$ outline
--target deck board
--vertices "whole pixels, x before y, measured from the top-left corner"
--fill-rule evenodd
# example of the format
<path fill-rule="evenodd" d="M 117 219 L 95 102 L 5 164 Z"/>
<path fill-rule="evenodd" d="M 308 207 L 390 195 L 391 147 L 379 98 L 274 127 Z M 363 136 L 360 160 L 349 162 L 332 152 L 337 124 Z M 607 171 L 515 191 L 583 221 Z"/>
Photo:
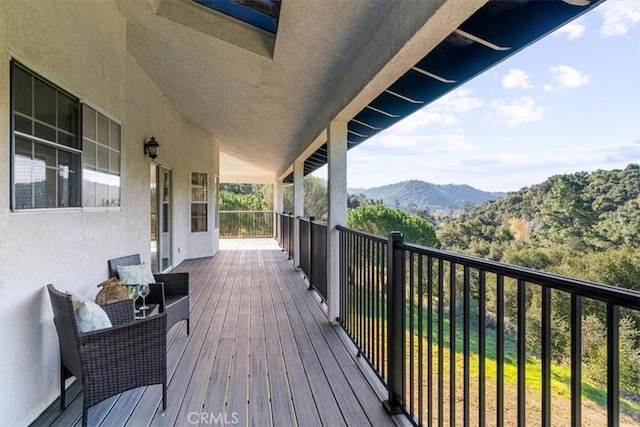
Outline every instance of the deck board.
<path fill-rule="evenodd" d="M 271 393 L 272 421 L 272 425 L 277 426 L 286 425 L 296 419 L 293 406 L 293 402 L 289 380 L 285 366 L 284 353 L 280 335 L 273 333 L 278 331 L 274 303 L 268 285 L 268 280 L 263 274 L 259 279 L 263 296 L 262 300 L 263 308 L 263 318 L 265 330 L 269 333 L 269 339 L 266 340 L 267 362 L 268 377 L 270 390 L 275 391 Z M 264 264 L 264 259 L 261 252 L 259 254 Z"/>
<path fill-rule="evenodd" d="M 116 426 L 167 426 L 231 424 L 258 426 L 386 426 L 395 424 L 380 404 L 380 385 L 370 383 L 374 375 L 362 373 L 367 367 L 357 361 L 354 353 L 336 326 L 330 324 L 314 292 L 308 290 L 300 273 L 271 239 L 247 239 L 240 241 L 224 241 L 215 257 L 184 261 L 176 270 L 190 272 L 191 335 L 187 337 L 185 322 L 180 322 L 167 333 L 167 355 L 168 384 L 167 410 L 161 411 L 161 386 L 151 386 L 128 391 L 89 408 L 89 425 Z M 34 426 L 60 426 L 79 425 L 82 408 L 82 394 L 74 384 L 66 411 L 60 412 L 55 403 L 34 422 Z"/>
<path fill-rule="evenodd" d="M 250 381 L 249 400 L 249 424 L 253 426 L 261 426 L 266 424 L 267 419 L 270 423 L 272 419 L 268 379 L 269 373 L 267 369 L 266 350 L 263 307 L 262 303 L 264 282 L 260 282 L 258 279 L 260 275 L 257 271 L 255 277 L 252 274 L 251 287 L 251 311 L 250 334 L 250 368 L 249 377 Z"/>

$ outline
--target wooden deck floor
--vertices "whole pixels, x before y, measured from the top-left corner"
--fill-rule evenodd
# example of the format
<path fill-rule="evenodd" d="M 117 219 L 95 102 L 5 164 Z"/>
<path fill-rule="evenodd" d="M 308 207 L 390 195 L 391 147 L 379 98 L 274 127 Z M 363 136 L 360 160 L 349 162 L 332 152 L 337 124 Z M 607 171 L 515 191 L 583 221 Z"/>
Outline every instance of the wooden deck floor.
<path fill-rule="evenodd" d="M 366 371 L 367 367 L 355 357 L 356 352 L 340 328 L 329 325 L 316 295 L 306 289 L 303 278 L 272 239 L 268 239 L 222 240 L 221 250 L 215 257 L 184 262 L 175 270 L 190 272 L 191 312 L 191 335 L 187 337 L 183 321 L 169 331 L 167 360 L 169 380 L 166 412 L 161 409 L 161 386 L 154 386 L 132 390 L 107 400 L 89 410 L 89 425 L 120 426 L 250 425 L 255 426 L 384 426 L 405 423 L 398 417 L 390 418 L 382 408 L 383 388 Z M 56 401 L 33 425 L 67 426 L 79 424 L 82 402 L 81 388 L 73 384 L 71 391 L 77 398 L 68 401 L 67 409 L 60 413 Z"/>

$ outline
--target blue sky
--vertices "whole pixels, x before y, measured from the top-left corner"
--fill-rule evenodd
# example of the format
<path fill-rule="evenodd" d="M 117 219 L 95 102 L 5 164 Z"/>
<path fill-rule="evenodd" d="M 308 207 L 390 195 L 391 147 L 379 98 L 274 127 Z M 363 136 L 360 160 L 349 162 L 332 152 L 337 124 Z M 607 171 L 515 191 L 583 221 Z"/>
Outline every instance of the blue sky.
<path fill-rule="evenodd" d="M 413 179 L 442 184 L 468 184 L 486 191 L 512 191 L 541 182 L 555 174 L 622 168 L 632 162 L 640 163 L 640 0 L 609 0 L 602 5 L 487 71 L 434 103 L 350 151 L 348 155 L 348 188 L 366 188 Z M 326 177 L 326 165 L 316 175 Z"/>

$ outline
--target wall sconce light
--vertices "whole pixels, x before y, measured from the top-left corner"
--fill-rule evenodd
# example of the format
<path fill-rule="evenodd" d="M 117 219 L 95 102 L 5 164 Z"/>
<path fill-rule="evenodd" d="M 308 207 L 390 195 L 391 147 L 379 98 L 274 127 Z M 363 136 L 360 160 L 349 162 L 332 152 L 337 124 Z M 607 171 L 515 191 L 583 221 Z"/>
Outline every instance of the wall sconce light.
<path fill-rule="evenodd" d="M 154 159 L 157 157 L 160 145 L 155 139 L 152 135 L 151 139 L 144 144 L 144 154 L 149 156 L 149 158 Z"/>

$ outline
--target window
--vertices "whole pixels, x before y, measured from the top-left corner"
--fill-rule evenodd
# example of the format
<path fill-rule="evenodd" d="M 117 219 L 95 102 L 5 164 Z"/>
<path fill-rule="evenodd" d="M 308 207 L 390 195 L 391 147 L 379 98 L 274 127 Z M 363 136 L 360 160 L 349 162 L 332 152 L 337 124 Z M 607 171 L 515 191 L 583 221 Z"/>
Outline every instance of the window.
<path fill-rule="evenodd" d="M 83 157 L 83 206 L 88 207 L 120 207 L 120 125 L 87 105 L 83 105 L 82 113 Z"/>
<path fill-rule="evenodd" d="M 208 177 L 206 173 L 201 173 L 193 172 L 191 178 L 191 232 L 204 232 L 208 231 L 208 217 L 207 213 L 208 203 Z"/>
<path fill-rule="evenodd" d="M 79 135 L 79 100 L 39 77 L 12 61 L 11 74 L 11 93 L 13 133 L 13 161 L 12 165 L 13 191 L 12 208 L 17 209 L 68 208 L 80 206 L 80 174 L 79 170 L 81 151 Z"/>
<path fill-rule="evenodd" d="M 12 60 L 11 65 L 12 159 L 12 210 L 120 206 L 120 125 L 92 108 L 80 103 L 79 99 L 30 71 Z"/>

